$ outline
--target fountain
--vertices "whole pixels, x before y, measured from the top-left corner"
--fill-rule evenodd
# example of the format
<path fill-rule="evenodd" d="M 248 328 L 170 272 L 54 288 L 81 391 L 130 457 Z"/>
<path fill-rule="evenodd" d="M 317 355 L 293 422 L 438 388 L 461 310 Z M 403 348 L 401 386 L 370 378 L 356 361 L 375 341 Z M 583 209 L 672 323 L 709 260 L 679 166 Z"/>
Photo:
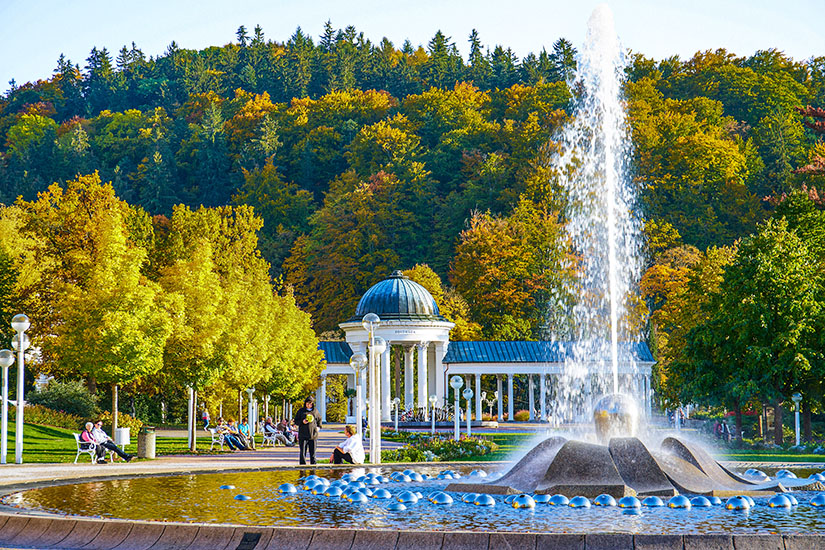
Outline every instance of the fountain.
<path fill-rule="evenodd" d="M 639 336 L 628 319 L 627 302 L 638 282 L 641 269 L 640 222 L 635 215 L 635 193 L 626 171 L 630 144 L 621 93 L 625 62 L 609 8 L 603 4 L 595 9 L 588 23 L 587 42 L 578 60 L 577 77 L 571 86 L 579 96 L 574 115 L 561 138 L 562 150 L 557 167 L 568 193 L 567 230 L 578 261 L 576 266 L 579 276 L 567 294 L 579 297 L 569 313 L 575 343 L 572 360 L 566 363 L 561 392 L 561 409 L 581 408 L 592 391 L 603 395 L 590 409 L 599 443 L 554 436 L 537 445 L 500 479 L 484 483 L 452 483 L 447 490 L 500 494 L 535 493 L 593 497 L 604 494 L 617 498 L 629 496 L 673 496 L 679 493 L 718 496 L 749 494 L 766 495 L 792 487 L 817 490 L 825 489 L 820 482 L 788 480 L 752 481 L 739 476 L 723 467 L 698 445 L 672 437 L 665 438 L 658 451 L 651 451 L 637 436 L 640 415 L 634 398 L 622 393 L 619 376 L 619 341 L 636 341 Z"/>

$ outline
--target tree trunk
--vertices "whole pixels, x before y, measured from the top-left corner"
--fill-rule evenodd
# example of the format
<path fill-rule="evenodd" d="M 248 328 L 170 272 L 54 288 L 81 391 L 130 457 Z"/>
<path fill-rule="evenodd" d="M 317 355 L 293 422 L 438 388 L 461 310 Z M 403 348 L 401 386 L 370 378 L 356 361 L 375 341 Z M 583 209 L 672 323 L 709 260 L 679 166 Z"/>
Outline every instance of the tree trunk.
<path fill-rule="evenodd" d="M 94 376 L 89 376 L 86 380 L 86 384 L 88 389 L 90 393 L 95 394 L 97 393 L 97 385 Z"/>
<path fill-rule="evenodd" d="M 812 420 L 811 415 L 811 407 L 809 401 L 802 401 L 802 413 L 803 435 L 805 441 L 810 442 L 813 440 L 812 435 L 812 428 L 811 424 Z"/>
<path fill-rule="evenodd" d="M 782 445 L 784 440 L 783 431 L 783 423 L 782 419 L 783 413 L 781 400 L 777 399 L 774 403 L 775 421 L 774 437 L 776 445 Z"/>
<path fill-rule="evenodd" d="M 197 433 L 195 428 L 197 423 L 196 417 L 197 405 L 197 397 L 198 395 L 196 390 L 193 390 L 192 397 L 192 402 L 191 421 L 190 419 L 191 427 L 191 438 L 190 451 L 195 453 L 196 449 L 196 437 Z"/>
<path fill-rule="evenodd" d="M 112 429 L 111 435 L 114 440 L 116 437 L 116 433 L 118 426 L 118 385 L 113 383 L 112 390 Z"/>
<path fill-rule="evenodd" d="M 240 388 L 238 391 L 238 417 L 237 422 L 239 423 L 243 417 L 243 404 L 242 391 Z"/>
<path fill-rule="evenodd" d="M 767 437 L 768 424 L 768 420 L 767 413 L 768 403 L 761 403 L 762 409 L 762 416 L 761 414 L 763 428 L 762 429 L 762 436 L 763 442 L 767 442 L 768 436 Z"/>

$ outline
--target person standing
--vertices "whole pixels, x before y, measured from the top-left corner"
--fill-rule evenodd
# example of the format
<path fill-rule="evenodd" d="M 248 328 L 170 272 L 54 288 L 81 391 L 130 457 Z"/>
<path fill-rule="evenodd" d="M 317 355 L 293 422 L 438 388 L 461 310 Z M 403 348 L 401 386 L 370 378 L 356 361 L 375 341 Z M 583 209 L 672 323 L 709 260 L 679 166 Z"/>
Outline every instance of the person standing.
<path fill-rule="evenodd" d="M 309 455 L 310 464 L 316 464 L 316 442 L 321 424 L 320 418 L 315 413 L 314 404 L 314 400 L 311 396 L 306 398 L 303 407 L 297 411 L 294 421 L 298 428 L 299 453 L 299 465 L 306 465 L 306 455 Z"/>

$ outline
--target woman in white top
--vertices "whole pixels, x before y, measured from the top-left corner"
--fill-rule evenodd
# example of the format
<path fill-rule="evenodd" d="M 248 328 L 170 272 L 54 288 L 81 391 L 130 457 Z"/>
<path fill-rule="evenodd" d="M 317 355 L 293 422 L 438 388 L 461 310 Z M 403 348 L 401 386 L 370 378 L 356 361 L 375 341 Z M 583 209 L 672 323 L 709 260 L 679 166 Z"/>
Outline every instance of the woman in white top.
<path fill-rule="evenodd" d="M 352 464 L 363 464 L 365 457 L 365 452 L 360 438 L 356 435 L 356 431 L 355 427 L 351 425 L 346 425 L 345 430 L 347 438 L 340 446 L 336 446 L 330 459 L 335 464 L 341 464 L 345 462 Z"/>

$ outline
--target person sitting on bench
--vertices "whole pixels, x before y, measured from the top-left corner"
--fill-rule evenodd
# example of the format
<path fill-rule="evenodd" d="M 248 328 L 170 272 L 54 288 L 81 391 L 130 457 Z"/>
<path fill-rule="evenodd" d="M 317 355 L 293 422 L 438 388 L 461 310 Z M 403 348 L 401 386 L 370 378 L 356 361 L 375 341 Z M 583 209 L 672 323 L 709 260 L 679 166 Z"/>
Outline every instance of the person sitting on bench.
<path fill-rule="evenodd" d="M 102 420 L 98 420 L 95 425 L 92 434 L 99 448 L 103 448 L 105 454 L 105 449 L 107 449 L 114 452 L 124 460 L 129 463 L 132 460 L 133 456 L 122 451 L 102 428 L 103 422 Z"/>
<path fill-rule="evenodd" d="M 93 444 L 95 447 L 95 461 L 99 464 L 105 463 L 105 449 L 100 445 L 98 445 L 92 431 L 94 427 L 93 422 L 86 422 L 84 431 L 80 434 L 81 444 L 81 450 L 88 450 Z"/>

